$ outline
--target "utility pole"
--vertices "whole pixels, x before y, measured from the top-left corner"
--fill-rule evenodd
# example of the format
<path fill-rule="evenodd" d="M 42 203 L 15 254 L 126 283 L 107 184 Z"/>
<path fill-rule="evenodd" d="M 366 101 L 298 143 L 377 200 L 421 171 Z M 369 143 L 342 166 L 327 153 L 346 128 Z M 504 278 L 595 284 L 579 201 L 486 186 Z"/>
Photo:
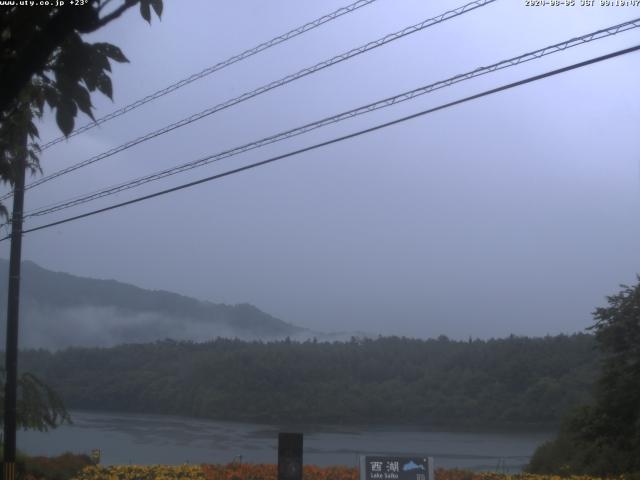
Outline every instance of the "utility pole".
<path fill-rule="evenodd" d="M 5 376 L 4 433 L 4 451 L 3 480 L 15 480 L 16 476 L 15 468 L 16 450 L 17 402 L 17 368 L 20 280 L 23 216 L 26 158 L 23 154 L 18 160 L 14 187 L 10 252 L 7 313 Z"/>

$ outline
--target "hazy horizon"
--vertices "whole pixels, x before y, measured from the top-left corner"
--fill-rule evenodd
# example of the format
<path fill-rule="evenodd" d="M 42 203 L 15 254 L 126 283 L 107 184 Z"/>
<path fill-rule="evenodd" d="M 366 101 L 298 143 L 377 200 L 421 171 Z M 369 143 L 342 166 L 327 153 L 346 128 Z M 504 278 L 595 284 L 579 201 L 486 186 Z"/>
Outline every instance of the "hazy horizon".
<path fill-rule="evenodd" d="M 93 304 L 85 298 L 65 306 L 54 305 L 33 296 L 33 282 L 27 282 L 31 292 L 25 291 L 25 278 L 30 276 L 23 267 L 22 278 L 21 324 L 20 343 L 24 348 L 44 348 L 50 350 L 57 350 L 70 347 L 110 347 L 126 343 L 144 343 L 167 339 L 186 341 L 207 342 L 219 337 L 243 340 L 280 341 L 286 338 L 302 342 L 314 339 L 321 341 L 350 341 L 351 336 L 373 338 L 386 335 L 375 331 L 305 329 L 304 331 L 279 334 L 260 334 L 255 331 L 236 330 L 227 325 L 220 325 L 214 315 L 205 321 L 190 317 L 186 309 L 181 315 L 169 313 L 165 300 L 151 308 L 133 311 L 124 303 L 107 303 Z M 436 339 L 444 335 L 451 340 L 466 342 L 470 339 L 483 341 L 506 338 L 517 334 L 510 332 L 496 336 L 475 336 L 463 333 L 458 336 L 449 336 L 442 333 L 428 336 L 399 334 L 396 336 L 420 339 Z M 70 272 L 53 272 L 66 274 L 83 279 L 100 280 L 118 283 L 156 293 L 180 294 L 164 290 L 151 290 L 115 279 L 102 279 L 80 276 Z M 561 332 L 560 335 L 572 335 L 589 332 L 584 330 Z M 196 301 L 227 306 L 204 299 L 186 296 Z M 531 338 L 541 338 L 550 334 L 522 335 Z M 22 263 L 30 263 L 42 268 L 44 267 L 26 258 Z M 4 331 L 0 331 L 0 345 L 4 342 Z M 1 298 L 0 305 L 6 308 L 6 298 Z M 268 315 L 271 313 L 247 302 Z M 0 262 L 6 262 L 8 268 L 8 259 L 0 257 Z M 47 290 L 43 293 L 47 298 L 52 293 Z M 35 283 L 42 286 L 42 278 Z M 235 308 L 243 304 L 227 305 Z M 301 327 L 291 321 L 292 327 Z M 5 283 L 3 278 L 0 283 Z"/>

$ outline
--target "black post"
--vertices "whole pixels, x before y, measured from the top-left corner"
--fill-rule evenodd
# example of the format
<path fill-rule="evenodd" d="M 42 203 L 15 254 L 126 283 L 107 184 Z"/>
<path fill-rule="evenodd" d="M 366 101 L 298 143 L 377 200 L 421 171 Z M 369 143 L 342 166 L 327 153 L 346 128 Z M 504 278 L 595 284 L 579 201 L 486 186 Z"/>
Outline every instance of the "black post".
<path fill-rule="evenodd" d="M 5 381 L 4 428 L 4 451 L 3 480 L 15 480 L 16 434 L 17 371 L 18 331 L 20 288 L 20 277 L 23 215 L 25 175 L 25 164 L 24 159 L 17 167 L 14 189 L 9 274 L 7 312 L 6 350 L 5 369 L 6 374 Z"/>
<path fill-rule="evenodd" d="M 279 433 L 278 440 L 278 480 L 302 480 L 303 454 L 303 433 Z"/>

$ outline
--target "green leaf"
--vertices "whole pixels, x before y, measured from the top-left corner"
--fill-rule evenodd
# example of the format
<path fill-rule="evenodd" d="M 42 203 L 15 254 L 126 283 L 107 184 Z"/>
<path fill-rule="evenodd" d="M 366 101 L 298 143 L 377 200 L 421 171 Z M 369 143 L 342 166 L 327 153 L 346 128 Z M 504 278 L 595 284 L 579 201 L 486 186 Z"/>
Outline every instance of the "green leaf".
<path fill-rule="evenodd" d="M 96 49 L 93 49 L 91 57 L 91 62 L 94 67 L 102 71 L 111 71 L 111 66 L 108 58 L 106 54 Z"/>
<path fill-rule="evenodd" d="M 152 7 L 159 19 L 161 17 L 163 9 L 163 0 L 150 0 L 151 7 Z"/>
<path fill-rule="evenodd" d="M 54 88 L 48 85 L 43 86 L 44 96 L 45 100 L 51 109 L 52 108 L 57 107 L 59 103 L 59 95 L 58 91 Z"/>
<path fill-rule="evenodd" d="M 140 0 L 140 12 L 142 17 L 150 24 L 151 22 L 150 1 L 151 0 Z"/>
<path fill-rule="evenodd" d="M 80 85 L 76 83 L 74 90 L 74 94 L 73 99 L 77 105 L 80 110 L 87 115 L 93 120 L 95 121 L 92 111 L 92 105 L 90 96 L 89 91 Z"/>
<path fill-rule="evenodd" d="M 89 45 L 82 41 L 79 35 L 74 32 L 67 39 L 60 53 L 60 57 L 55 70 L 57 80 L 60 75 L 70 79 L 75 79 L 79 77 L 88 59 L 87 58 L 90 52 Z"/>
<path fill-rule="evenodd" d="M 29 150 L 28 154 L 31 162 L 32 164 L 37 165 L 39 164 L 39 158 L 36 153 L 32 150 Z"/>
<path fill-rule="evenodd" d="M 24 373 L 18 378 L 18 386 L 20 394 L 17 405 L 17 420 L 18 424 L 27 429 L 36 429 L 42 431 L 46 431 L 50 428 L 56 428 L 59 424 L 71 423 L 69 415 L 65 408 L 61 399 L 58 394 L 32 374 Z"/>
<path fill-rule="evenodd" d="M 39 115 L 40 116 L 41 116 L 43 112 L 45 99 L 44 92 L 44 88 L 42 85 L 38 90 L 34 99 L 34 103 Z"/>
<path fill-rule="evenodd" d="M 35 124 L 31 121 L 29 121 L 27 125 L 27 130 L 28 134 L 32 139 L 37 138 L 39 138 L 39 132 Z"/>
<path fill-rule="evenodd" d="M 110 77 L 106 74 L 103 71 L 98 77 L 97 83 L 97 87 L 99 91 L 111 99 L 113 99 L 113 92 L 112 83 Z"/>
<path fill-rule="evenodd" d="M 82 78 L 89 91 L 94 92 L 97 87 L 98 75 L 102 71 L 94 68 L 90 68 L 85 71 Z"/>
<path fill-rule="evenodd" d="M 71 101 L 65 101 L 59 105 L 56 114 L 56 121 L 60 129 L 66 137 L 72 132 L 74 125 L 74 119 L 77 113 L 77 108 L 75 103 Z"/>
<path fill-rule="evenodd" d="M 128 63 L 129 61 L 123 53 L 120 48 L 114 45 L 107 43 L 94 43 L 93 46 L 95 50 L 104 55 L 120 63 Z"/>

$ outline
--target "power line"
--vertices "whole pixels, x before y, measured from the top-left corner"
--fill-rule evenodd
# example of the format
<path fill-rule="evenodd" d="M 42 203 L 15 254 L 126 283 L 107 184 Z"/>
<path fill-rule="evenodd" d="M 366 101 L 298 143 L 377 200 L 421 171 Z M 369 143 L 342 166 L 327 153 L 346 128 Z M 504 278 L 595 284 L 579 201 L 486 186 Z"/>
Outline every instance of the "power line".
<path fill-rule="evenodd" d="M 326 60 L 258 88 L 174 123 L 152 132 L 76 164 L 63 169 L 28 184 L 25 188 L 29 189 L 42 184 L 60 176 L 96 162 L 137 145 L 230 107 L 324 69 L 391 42 L 461 15 L 494 2 L 497 0 L 475 0 L 467 4 L 393 33 L 359 47 Z M 3 196 L 0 200 L 6 199 L 11 196 L 11 192 Z"/>
<path fill-rule="evenodd" d="M 96 210 L 25 230 L 22 233 L 29 233 L 59 225 L 105 212 L 181 190 L 275 162 L 279 160 L 297 155 L 392 126 L 413 119 L 500 92 L 593 64 L 607 60 L 640 50 L 640 45 L 625 49 L 577 63 L 495 88 L 410 115 L 320 143 L 231 170 L 164 190 Z M 11 237 L 7 236 L 0 240 L 3 241 Z"/>
<path fill-rule="evenodd" d="M 536 59 L 586 43 L 632 29 L 640 27 L 640 18 L 616 25 L 514 57 L 433 83 L 422 87 L 332 116 L 237 147 L 215 154 L 113 186 L 92 193 L 86 194 L 27 212 L 25 218 L 45 215 L 118 193 L 157 180 L 230 157 L 273 143 L 297 136 L 322 127 L 397 104 L 454 84 L 496 71 Z"/>
<path fill-rule="evenodd" d="M 67 137 L 63 135 L 52 140 L 41 146 L 42 151 L 71 137 L 87 131 L 108 121 L 123 115 L 145 104 L 170 93 L 211 74 L 293 38 L 316 28 L 322 25 L 370 4 L 378 0 L 359 0 L 355 2 L 316 19 L 290 31 L 242 52 L 190 76 L 161 89 L 92 122 L 74 130 Z"/>

